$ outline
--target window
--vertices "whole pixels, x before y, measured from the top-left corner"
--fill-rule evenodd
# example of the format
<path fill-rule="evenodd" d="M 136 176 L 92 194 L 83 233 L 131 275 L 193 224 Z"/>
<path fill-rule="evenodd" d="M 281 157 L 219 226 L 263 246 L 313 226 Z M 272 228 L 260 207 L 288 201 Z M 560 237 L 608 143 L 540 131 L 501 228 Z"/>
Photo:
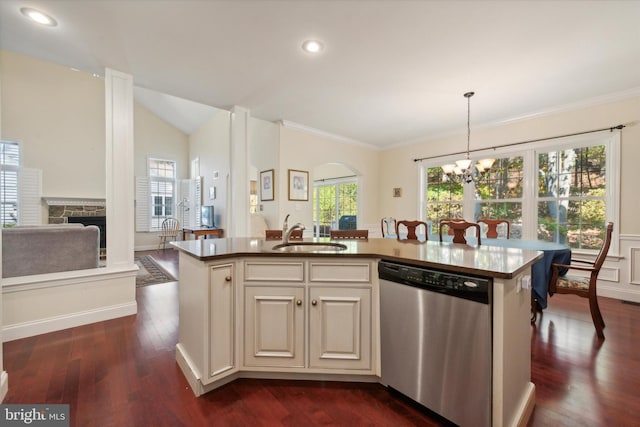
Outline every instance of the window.
<path fill-rule="evenodd" d="M 510 220 L 511 225 L 510 238 L 522 238 L 522 216 L 524 177 L 523 165 L 524 161 L 524 156 L 515 156 L 497 159 L 490 170 L 478 175 L 475 188 L 475 197 L 474 221 L 483 218 L 497 218 Z M 506 225 L 504 229 L 498 228 L 499 237 L 507 237 L 499 234 L 506 233 Z"/>
<path fill-rule="evenodd" d="M 602 145 L 572 148 L 564 150 L 539 152 L 538 157 L 538 220 L 537 235 L 538 239 L 566 243 L 572 248 L 591 249 L 599 249 L 603 242 L 606 217 L 606 194 L 607 190 L 606 167 L 606 147 Z"/>
<path fill-rule="evenodd" d="M 498 158 L 490 170 L 476 175 L 474 183 L 465 185 L 455 176 L 449 177 L 443 173 L 440 165 L 451 162 L 438 159 L 422 166 L 422 179 L 425 189 L 423 195 L 424 217 L 436 225 L 441 218 L 460 217 L 476 220 L 482 217 L 491 218 L 507 218 L 511 223 L 511 238 L 538 239 L 567 244 L 575 250 L 596 251 L 602 246 L 606 221 L 617 222 L 619 200 L 618 183 L 620 135 L 618 131 L 607 134 L 589 135 L 515 147 L 504 147 L 502 158 Z M 614 238 L 614 251 L 618 248 Z"/>
<path fill-rule="evenodd" d="M 18 177 L 20 161 L 20 152 L 18 143 L 4 141 L 0 141 L 0 216 L 2 223 L 2 227 L 11 227 L 17 225 L 18 221 Z"/>
<path fill-rule="evenodd" d="M 337 229 L 344 230 L 357 228 L 357 194 L 358 186 L 355 180 L 345 180 L 331 182 L 323 181 L 314 183 L 313 198 L 314 237 L 329 237 L 331 229 Z"/>
<path fill-rule="evenodd" d="M 447 175 L 443 174 L 440 166 L 427 168 L 427 196 L 426 219 L 432 228 L 431 232 L 437 232 L 437 226 L 442 219 L 454 218 L 463 216 L 463 200 L 464 192 L 462 181 L 449 179 Z M 433 228 L 433 224 L 437 225 Z"/>
<path fill-rule="evenodd" d="M 166 218 L 174 216 L 174 207 L 176 180 L 176 166 L 175 161 L 150 158 L 148 168 L 150 181 L 151 225 L 152 230 L 157 230 L 161 228 L 161 224 Z"/>

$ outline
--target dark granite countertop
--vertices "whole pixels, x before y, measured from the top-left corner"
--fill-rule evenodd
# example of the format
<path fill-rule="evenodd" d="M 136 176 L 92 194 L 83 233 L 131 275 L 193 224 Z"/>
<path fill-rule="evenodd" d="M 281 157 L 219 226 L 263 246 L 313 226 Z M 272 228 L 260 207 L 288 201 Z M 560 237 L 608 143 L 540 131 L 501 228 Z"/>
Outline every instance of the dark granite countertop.
<path fill-rule="evenodd" d="M 223 239 L 206 239 L 172 242 L 171 245 L 186 254 L 203 261 L 212 261 L 236 257 L 291 257 L 304 258 L 317 257 L 374 258 L 451 271 L 497 278 L 511 279 L 529 265 L 542 257 L 543 252 L 485 245 L 475 246 L 434 241 L 421 242 L 402 240 L 375 238 L 364 240 L 348 240 L 332 241 L 327 238 L 305 238 L 304 242 L 338 242 L 347 246 L 347 250 L 337 251 L 295 252 L 279 252 L 272 248 L 282 242 L 253 238 L 225 238 Z"/>

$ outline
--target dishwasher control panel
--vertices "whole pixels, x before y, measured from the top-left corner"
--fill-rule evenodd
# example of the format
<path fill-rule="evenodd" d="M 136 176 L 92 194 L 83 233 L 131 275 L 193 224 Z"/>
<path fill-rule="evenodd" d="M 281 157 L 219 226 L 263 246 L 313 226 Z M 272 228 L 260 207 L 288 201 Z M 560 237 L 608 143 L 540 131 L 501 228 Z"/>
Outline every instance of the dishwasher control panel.
<path fill-rule="evenodd" d="M 383 261 L 379 263 L 379 277 L 382 279 L 451 295 L 480 302 L 488 303 L 489 289 L 493 281 L 489 278 L 483 278 L 406 265 Z"/>

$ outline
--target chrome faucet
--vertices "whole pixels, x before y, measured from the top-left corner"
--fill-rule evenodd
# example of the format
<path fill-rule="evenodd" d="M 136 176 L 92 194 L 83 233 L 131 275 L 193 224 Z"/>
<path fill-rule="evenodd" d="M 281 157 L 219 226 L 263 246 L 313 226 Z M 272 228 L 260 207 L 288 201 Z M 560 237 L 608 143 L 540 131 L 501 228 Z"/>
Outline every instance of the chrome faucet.
<path fill-rule="evenodd" d="M 296 229 L 305 230 L 305 226 L 301 223 L 297 223 L 294 225 L 288 230 L 283 235 L 283 244 L 288 244 L 290 237 L 291 233 Z"/>
<path fill-rule="evenodd" d="M 290 214 L 287 214 L 284 220 L 282 228 L 282 233 L 283 243 L 286 243 L 285 238 L 285 236 L 288 230 L 288 220 L 290 216 Z"/>

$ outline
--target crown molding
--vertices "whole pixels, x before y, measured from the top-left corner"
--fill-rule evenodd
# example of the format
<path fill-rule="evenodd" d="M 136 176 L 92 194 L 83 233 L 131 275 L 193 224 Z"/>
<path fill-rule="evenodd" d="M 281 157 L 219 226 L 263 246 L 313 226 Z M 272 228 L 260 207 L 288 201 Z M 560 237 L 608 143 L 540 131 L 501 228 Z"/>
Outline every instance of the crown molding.
<path fill-rule="evenodd" d="M 560 105 L 513 117 L 485 123 L 474 124 L 474 130 L 487 129 L 550 116 L 561 113 L 580 110 L 636 97 L 640 97 L 640 87 L 590 98 L 572 103 Z M 383 147 L 384 151 L 402 147 L 432 142 L 445 138 L 459 136 L 464 132 L 457 130 L 446 131 L 437 134 L 420 137 L 390 145 Z"/>
<path fill-rule="evenodd" d="M 598 96 L 570 103 L 548 108 L 514 117 L 487 123 L 482 127 L 491 127 L 529 120 L 531 119 L 545 117 L 565 112 L 569 112 L 619 101 L 640 96 L 640 87 L 636 87 L 631 89 Z"/>
<path fill-rule="evenodd" d="M 380 147 L 353 139 L 321 130 L 286 120 L 281 120 L 280 123 L 282 127 L 300 131 L 309 134 L 333 140 L 339 142 L 371 149 L 377 151 L 381 151 Z"/>

